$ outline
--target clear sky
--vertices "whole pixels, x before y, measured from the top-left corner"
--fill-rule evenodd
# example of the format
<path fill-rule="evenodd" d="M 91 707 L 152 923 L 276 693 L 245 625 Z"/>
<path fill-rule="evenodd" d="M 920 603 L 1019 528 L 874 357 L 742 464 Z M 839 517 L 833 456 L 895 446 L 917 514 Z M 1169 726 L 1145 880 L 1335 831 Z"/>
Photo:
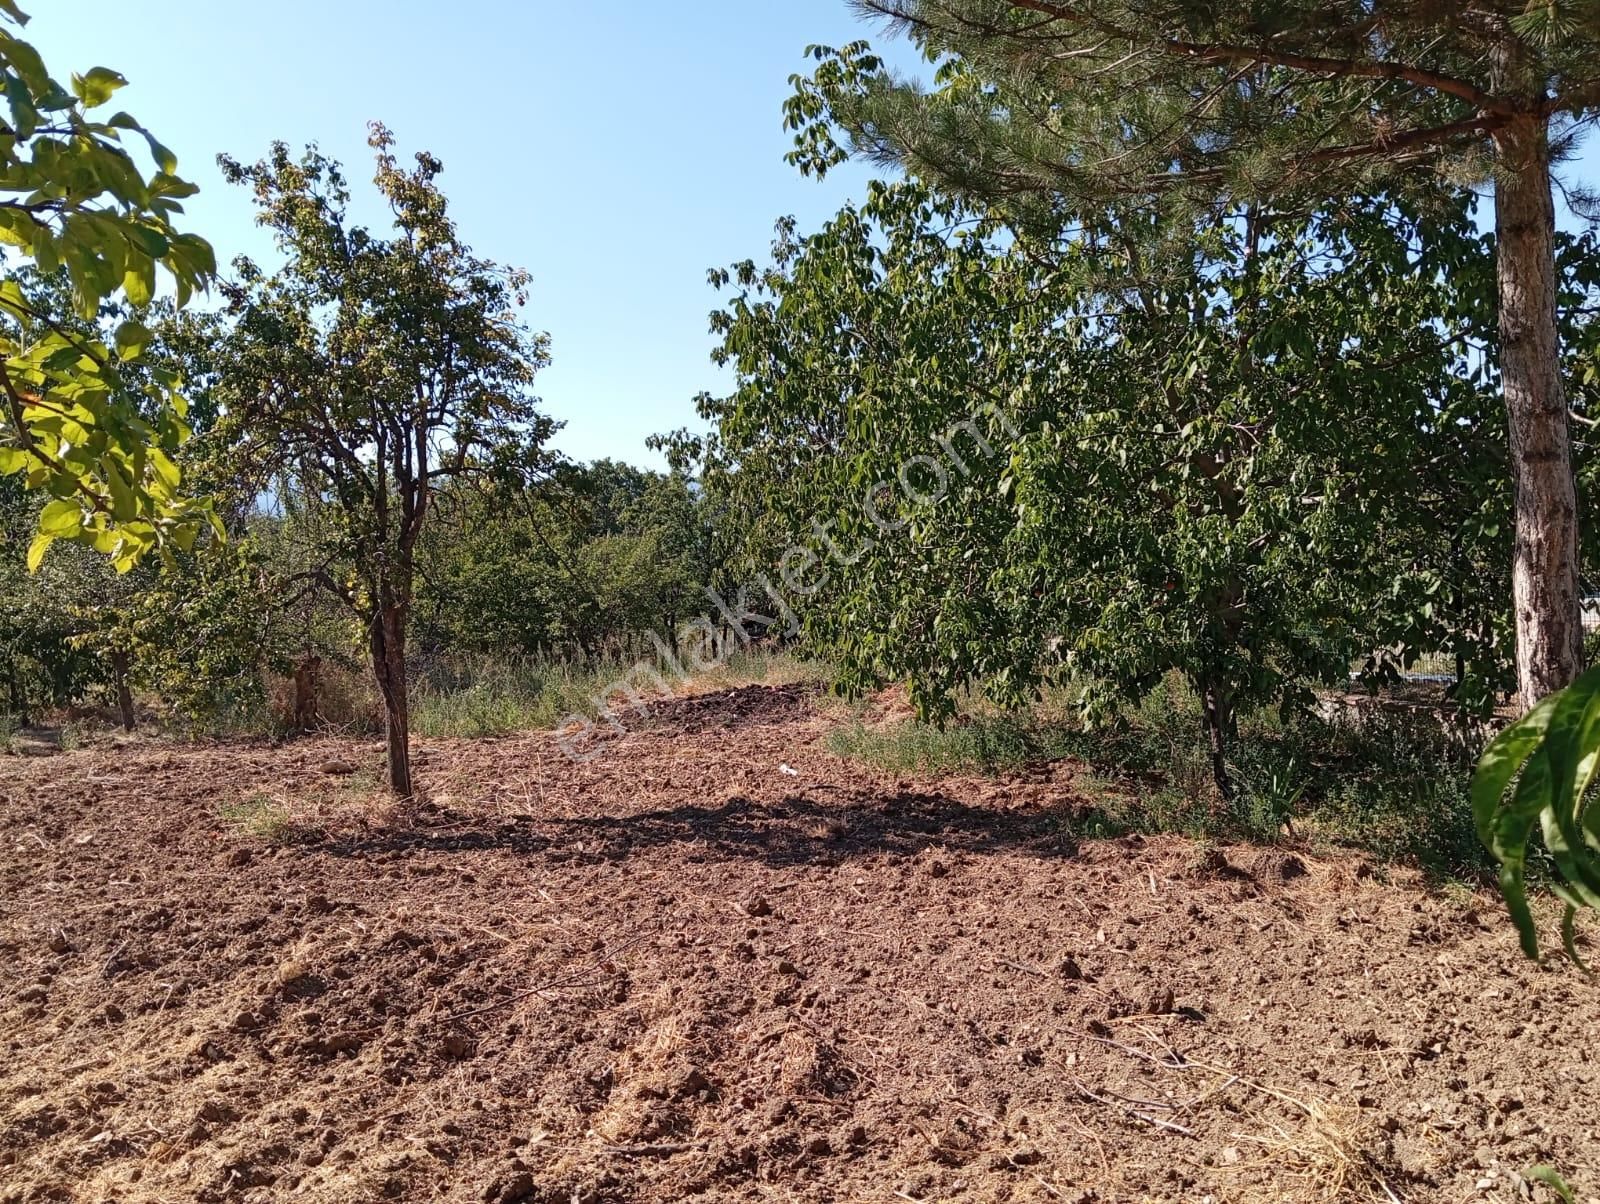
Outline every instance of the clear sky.
<path fill-rule="evenodd" d="M 202 192 L 188 204 L 189 228 L 210 238 L 225 262 L 237 253 L 271 254 L 243 190 L 223 184 L 213 162 L 218 151 L 254 160 L 277 138 L 296 146 L 312 141 L 345 163 L 358 193 L 369 177 L 366 122 L 380 118 L 395 131 L 403 154 L 426 148 L 445 161 L 443 183 L 463 235 L 479 254 L 532 271 L 531 323 L 552 333 L 554 362 L 539 384 L 549 412 L 566 422 L 557 446 L 578 460 L 607 456 L 659 464 L 643 444 L 647 434 L 696 423 L 691 398 L 728 382 L 708 358 L 707 315 L 716 303 L 705 270 L 767 253 L 775 219 L 793 213 L 810 229 L 863 189 L 866 171 L 855 167 L 818 184 L 782 161 L 790 145 L 780 110 L 808 43 L 836 45 L 866 35 L 887 48 L 888 38 L 855 20 L 843 0 L 568 0 L 420 2 L 416 0 L 23 0 L 34 19 L 26 31 L 58 79 L 99 64 L 117 69 L 131 81 L 116 100 L 168 144 Z"/>

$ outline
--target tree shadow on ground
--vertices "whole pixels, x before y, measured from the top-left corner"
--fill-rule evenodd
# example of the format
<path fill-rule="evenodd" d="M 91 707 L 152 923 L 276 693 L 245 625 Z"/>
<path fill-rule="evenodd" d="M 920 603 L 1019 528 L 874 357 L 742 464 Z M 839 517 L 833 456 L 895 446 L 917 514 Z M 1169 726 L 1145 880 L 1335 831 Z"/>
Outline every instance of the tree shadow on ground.
<path fill-rule="evenodd" d="M 687 861 L 750 857 L 772 866 L 840 864 L 849 859 L 882 854 L 912 855 L 931 847 L 974 854 L 1020 851 L 1043 857 L 1073 856 L 1080 838 L 1113 835 L 1122 830 L 1103 812 L 1070 799 L 1055 807 L 1020 810 L 970 805 L 943 794 L 903 791 L 887 794 L 823 785 L 770 802 L 736 796 L 714 806 L 687 804 L 627 814 L 541 818 L 525 816 L 477 818 L 430 807 L 411 826 L 320 841 L 316 845 L 325 854 L 343 857 L 494 851 L 539 856 L 555 861 L 618 862 L 652 849 L 678 845 Z"/>

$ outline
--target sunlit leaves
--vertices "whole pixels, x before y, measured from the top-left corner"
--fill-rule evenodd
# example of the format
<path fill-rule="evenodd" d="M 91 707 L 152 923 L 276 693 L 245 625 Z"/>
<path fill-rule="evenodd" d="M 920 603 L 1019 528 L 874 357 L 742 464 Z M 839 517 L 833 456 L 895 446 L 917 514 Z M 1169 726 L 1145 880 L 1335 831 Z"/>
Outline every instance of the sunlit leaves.
<path fill-rule="evenodd" d="M 64 268 L 74 293 L 68 310 L 52 310 L 24 294 L 13 277 L 0 285 L 0 411 L 4 416 L 0 472 L 23 474 L 28 486 L 54 495 L 29 559 L 36 565 L 54 539 L 71 539 L 105 552 L 120 571 L 154 549 L 192 544 L 195 532 L 208 520 L 202 505 L 183 498 L 170 454 L 187 435 L 175 378 L 156 370 L 130 375 L 150 343 L 150 332 L 139 321 L 126 321 L 102 338 L 92 334 L 105 304 L 120 298 L 138 308 L 154 300 L 165 276 L 181 305 L 211 280 L 217 265 L 208 243 L 171 225 L 194 188 L 174 175 L 176 158 L 129 115 L 90 116 L 127 83 L 119 73 L 101 66 L 71 77 L 69 89 L 52 78 L 36 50 L 0 23 L 0 90 L 9 109 L 10 131 L 0 137 L 0 239 L 47 274 Z M 145 172 L 123 141 L 131 133 L 153 158 L 156 171 Z M 0 20 L 18 26 L 27 19 L 13 4 L 2 4 Z"/>
<path fill-rule="evenodd" d="M 119 73 L 104 67 L 96 67 L 84 74 L 74 74 L 72 78 L 72 91 L 86 109 L 96 108 L 108 102 L 117 90 L 127 85 L 127 80 Z"/>

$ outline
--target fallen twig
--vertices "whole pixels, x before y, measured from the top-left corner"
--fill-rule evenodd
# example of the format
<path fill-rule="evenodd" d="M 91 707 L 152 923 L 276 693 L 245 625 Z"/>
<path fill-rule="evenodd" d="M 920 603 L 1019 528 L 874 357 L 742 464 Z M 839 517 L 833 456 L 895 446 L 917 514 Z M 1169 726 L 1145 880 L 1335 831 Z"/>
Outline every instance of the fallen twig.
<path fill-rule="evenodd" d="M 1085 1098 L 1117 1110 L 1157 1127 L 1187 1136 L 1194 1136 L 1193 1130 L 1171 1121 L 1164 1120 L 1118 1102 L 1117 1100 L 1095 1092 L 1080 1080 L 1074 1078 L 1073 1081 L 1079 1091 Z"/>
<path fill-rule="evenodd" d="M 995 958 L 995 964 L 1040 977 L 1047 977 L 1046 972 L 1038 967 L 1002 958 Z"/>
<path fill-rule="evenodd" d="M 654 1157 L 669 1156 L 690 1151 L 699 1147 L 691 1143 L 659 1143 L 655 1144 L 619 1145 L 607 1141 L 590 1129 L 590 1135 L 596 1138 L 607 1152 L 627 1157 Z"/>

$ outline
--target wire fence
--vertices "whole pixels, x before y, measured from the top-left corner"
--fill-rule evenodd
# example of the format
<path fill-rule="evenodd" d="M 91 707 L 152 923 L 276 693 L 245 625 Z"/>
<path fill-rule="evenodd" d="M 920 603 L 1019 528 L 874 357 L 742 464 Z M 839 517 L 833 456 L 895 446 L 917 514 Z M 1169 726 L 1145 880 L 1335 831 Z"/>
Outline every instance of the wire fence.
<path fill-rule="evenodd" d="M 1448 688 L 1456 684 L 1459 677 L 1459 670 L 1454 657 L 1443 653 L 1428 653 L 1421 656 L 1399 675 L 1401 681 L 1415 685 L 1430 685 Z M 1600 593 L 1586 593 L 1580 602 L 1580 615 L 1586 651 L 1595 647 L 1596 633 L 1600 631 Z M 1590 663 L 1600 663 L 1600 659 L 1591 655 L 1586 658 Z"/>

